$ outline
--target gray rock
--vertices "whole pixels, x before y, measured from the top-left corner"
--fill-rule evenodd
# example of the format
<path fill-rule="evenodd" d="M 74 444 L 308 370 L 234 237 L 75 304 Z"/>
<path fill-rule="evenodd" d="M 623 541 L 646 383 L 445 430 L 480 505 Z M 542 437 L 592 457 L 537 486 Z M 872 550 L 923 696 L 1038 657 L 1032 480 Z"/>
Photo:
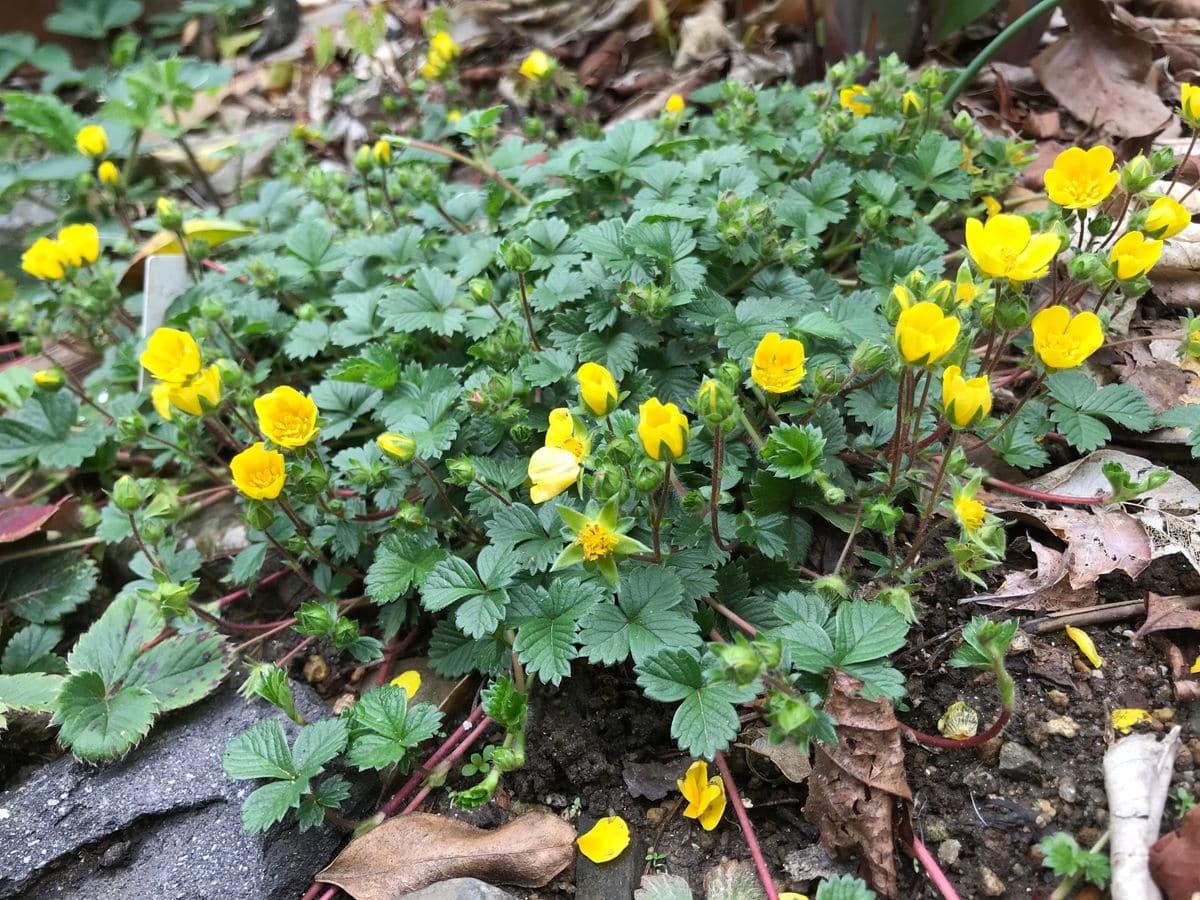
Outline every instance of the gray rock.
<path fill-rule="evenodd" d="M 620 855 L 611 861 L 601 864 L 593 863 L 581 853 L 577 855 L 575 870 L 575 900 L 630 900 L 640 880 L 644 861 L 644 850 L 638 833 L 631 827 L 630 843 Z M 593 822 L 579 822 L 579 834 L 586 834 Z"/>
<path fill-rule="evenodd" d="M 515 896 L 500 888 L 474 878 L 455 878 L 430 885 L 418 891 L 403 895 L 404 900 L 516 900 Z"/>
<path fill-rule="evenodd" d="M 1012 777 L 1033 780 L 1037 778 L 1042 766 L 1040 758 L 1025 746 L 1011 741 L 1002 745 L 999 756 L 999 772 Z"/>
<path fill-rule="evenodd" d="M 244 834 L 239 815 L 240 804 L 259 783 L 228 779 L 220 762 L 227 741 L 266 716 L 274 715 L 283 722 L 290 742 L 298 729 L 280 713 L 263 702 L 247 703 L 229 683 L 206 701 L 158 720 L 146 741 L 120 760 L 94 767 L 66 755 L 34 772 L 24 783 L 0 794 L 0 898 L 20 896 L 28 900 L 69 897 L 90 900 L 124 900 L 131 897 L 153 897 L 157 900 L 232 900 L 295 899 L 342 845 L 346 837 L 326 826 L 300 834 L 292 821 L 252 838 Z M 304 685 L 292 685 L 298 708 L 309 721 L 328 715 L 318 697 Z"/>
<path fill-rule="evenodd" d="M 820 879 L 830 879 L 851 871 L 852 867 L 846 862 L 833 860 L 819 842 L 806 847 L 789 852 L 785 858 L 783 865 L 785 871 L 791 880 L 797 882 L 805 882 Z"/>
<path fill-rule="evenodd" d="M 939 843 L 937 850 L 938 860 L 942 863 L 949 866 L 954 864 L 958 861 L 962 848 L 961 842 L 955 839 L 946 839 Z"/>

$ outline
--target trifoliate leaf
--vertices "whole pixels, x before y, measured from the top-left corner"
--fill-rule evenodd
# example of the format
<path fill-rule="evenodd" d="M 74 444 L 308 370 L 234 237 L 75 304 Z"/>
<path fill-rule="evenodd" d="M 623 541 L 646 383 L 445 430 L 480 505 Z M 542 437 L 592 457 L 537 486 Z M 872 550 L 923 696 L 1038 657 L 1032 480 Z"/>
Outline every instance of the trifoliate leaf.
<path fill-rule="evenodd" d="M 579 631 L 579 623 L 586 613 L 607 597 L 607 592 L 593 583 L 571 578 L 554 580 L 549 588 L 538 588 L 532 591 L 535 614 L 520 623 L 514 645 L 528 671 L 543 680 L 556 685 L 565 677 L 570 676 L 570 664 L 576 655 L 576 641 Z"/>
<path fill-rule="evenodd" d="M 292 748 L 291 755 L 294 767 L 302 778 L 311 778 L 320 772 L 325 765 L 345 749 L 348 737 L 346 722 L 338 718 L 330 718 L 304 726 L 297 737 Z"/>
<path fill-rule="evenodd" d="M 626 661 L 631 655 L 637 664 L 661 649 L 699 649 L 699 629 L 693 617 L 677 609 L 683 599 L 683 585 L 678 575 L 662 567 L 639 566 L 623 574 L 620 591 L 615 603 L 605 602 L 594 606 L 584 622 L 580 635 L 583 650 L 590 662 L 608 665 Z"/>
<path fill-rule="evenodd" d="M 427 546 L 425 541 L 413 535 L 403 534 L 388 534 L 377 549 L 375 557 L 367 573 L 365 581 L 365 593 L 376 603 L 390 603 L 400 598 L 414 586 L 424 583 L 435 567 L 448 556 L 445 550 L 436 546 Z"/>
<path fill-rule="evenodd" d="M 292 779 L 299 775 L 280 723 L 274 719 L 264 719 L 248 728 L 232 740 L 225 748 L 222 758 L 222 764 L 229 777 L 236 779 Z"/>
<path fill-rule="evenodd" d="M 55 702 L 54 723 L 60 726 L 59 741 L 81 759 L 96 760 L 118 756 L 136 745 L 148 732 L 158 708 L 158 702 L 151 692 L 142 687 L 124 687 L 114 693 L 108 692 L 104 679 L 96 672 L 86 671 L 67 677 Z"/>
<path fill-rule="evenodd" d="M 388 684 L 375 688 L 365 694 L 353 708 L 348 761 L 360 769 L 379 769 L 403 760 L 409 750 L 436 734 L 441 724 L 442 716 L 433 705 L 426 703 L 410 704 L 404 688 Z"/>

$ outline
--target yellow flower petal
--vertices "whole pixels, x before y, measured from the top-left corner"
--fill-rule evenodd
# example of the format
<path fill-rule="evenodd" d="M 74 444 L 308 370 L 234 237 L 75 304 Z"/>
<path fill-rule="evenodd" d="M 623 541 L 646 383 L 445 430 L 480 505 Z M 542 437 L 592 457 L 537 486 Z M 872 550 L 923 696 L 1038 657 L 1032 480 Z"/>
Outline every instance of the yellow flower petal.
<path fill-rule="evenodd" d="M 262 441 L 253 444 L 233 457 L 229 466 L 235 485 L 241 493 L 252 499 L 263 500 L 272 500 L 278 497 L 286 481 L 285 459 L 282 453 L 267 449 Z"/>
<path fill-rule="evenodd" d="M 414 697 L 420 689 L 422 681 L 419 671 L 414 670 L 407 670 L 389 681 L 390 685 L 403 688 L 410 700 Z"/>
<path fill-rule="evenodd" d="M 293 449 L 305 446 L 316 436 L 319 430 L 317 425 L 318 409 L 314 401 L 310 397 L 285 384 L 254 400 L 254 406 L 261 432 L 276 446 Z"/>
<path fill-rule="evenodd" d="M 1200 655 L 1198 655 L 1195 662 L 1191 666 L 1189 671 L 1191 674 L 1195 674 L 1200 673 Z"/>
<path fill-rule="evenodd" d="M 585 834 L 578 837 L 577 842 L 580 850 L 588 859 L 597 864 L 609 862 L 619 856 L 630 843 L 630 832 L 627 824 L 620 816 L 610 816 L 601 819 Z"/>
<path fill-rule="evenodd" d="M 1123 734 L 1128 734 L 1137 724 L 1149 724 L 1153 719 L 1146 710 L 1134 708 L 1118 708 L 1111 711 L 1111 722 L 1114 729 Z"/>
<path fill-rule="evenodd" d="M 1066 634 L 1077 646 L 1081 653 L 1095 669 L 1103 666 L 1103 660 L 1098 653 L 1094 643 L 1088 634 L 1082 629 L 1067 625 L 1065 629 Z"/>

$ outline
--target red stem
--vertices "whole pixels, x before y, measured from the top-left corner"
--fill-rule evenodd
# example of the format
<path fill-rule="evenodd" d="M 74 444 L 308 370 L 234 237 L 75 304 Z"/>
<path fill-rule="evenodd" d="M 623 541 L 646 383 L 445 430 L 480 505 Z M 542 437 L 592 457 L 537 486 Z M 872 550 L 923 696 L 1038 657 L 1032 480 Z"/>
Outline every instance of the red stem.
<path fill-rule="evenodd" d="M 417 767 L 397 793 L 379 811 L 386 817 L 392 815 L 418 786 L 431 770 L 466 737 L 467 737 L 483 715 L 482 707 L 476 707 L 464 722 L 454 730 L 446 740 L 421 766 Z"/>
<path fill-rule="evenodd" d="M 285 654 L 276 664 L 282 668 L 292 659 L 315 640 L 315 636 L 308 636 Z"/>
<path fill-rule="evenodd" d="M 405 652 L 416 640 L 420 631 L 414 627 L 401 641 L 393 643 L 390 649 L 386 652 L 377 677 L 377 685 L 381 686 L 387 683 L 390 666 L 397 656 Z"/>
<path fill-rule="evenodd" d="M 1011 483 L 992 477 L 984 478 L 984 483 L 991 487 L 1010 493 L 1044 502 L 1078 505 L 1099 505 L 1107 502 L 1111 495 L 1102 495 L 1090 498 L 1046 493 Z"/>
<path fill-rule="evenodd" d="M 138 649 L 139 654 L 143 653 L 154 647 L 178 633 L 176 628 L 172 627 L 165 627 L 157 636 L 141 645 Z"/>
<path fill-rule="evenodd" d="M 769 900 L 778 900 L 778 894 L 758 841 L 723 754 L 719 752 L 715 756 L 715 762 L 723 779 L 729 799 L 742 830 L 758 875 Z"/>
<path fill-rule="evenodd" d="M 980 746 L 999 734 L 1011 717 L 1011 709 L 1003 708 L 1000 715 L 986 731 L 969 738 L 959 740 L 930 735 L 916 730 L 902 722 L 898 723 L 900 728 L 920 743 L 946 749 L 967 749 Z"/>
<path fill-rule="evenodd" d="M 247 586 L 230 593 L 221 597 L 216 601 L 219 608 L 223 608 L 244 597 L 249 593 L 250 586 Z M 254 587 L 262 587 L 268 585 L 281 578 L 292 570 L 286 567 L 264 577 L 255 584 Z"/>
<path fill-rule="evenodd" d="M 461 742 L 449 756 L 443 761 L 442 766 L 448 771 L 483 735 L 487 727 L 493 720 L 485 716 L 467 738 Z M 421 804 L 432 789 L 432 785 L 426 784 L 421 789 L 403 809 L 400 815 L 405 815 L 411 813 Z"/>
<path fill-rule="evenodd" d="M 945 900 L 959 900 L 959 896 L 950 881 L 940 868 L 933 856 L 921 841 L 914 834 L 912 846 L 914 853 L 936 888 Z"/>

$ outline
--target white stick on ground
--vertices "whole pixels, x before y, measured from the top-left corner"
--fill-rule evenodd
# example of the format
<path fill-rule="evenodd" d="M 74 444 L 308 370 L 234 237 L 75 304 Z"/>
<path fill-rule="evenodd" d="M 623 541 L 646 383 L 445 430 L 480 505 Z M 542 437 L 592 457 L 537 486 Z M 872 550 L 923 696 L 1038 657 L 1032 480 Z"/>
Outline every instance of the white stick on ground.
<path fill-rule="evenodd" d="M 1158 839 L 1162 816 L 1180 742 L 1180 728 L 1176 727 L 1160 742 L 1151 734 L 1132 735 L 1117 741 L 1105 754 L 1103 764 L 1109 811 L 1109 829 L 1111 838 L 1112 900 L 1161 900 L 1162 895 L 1151 877 L 1148 862 L 1148 849 Z"/>

